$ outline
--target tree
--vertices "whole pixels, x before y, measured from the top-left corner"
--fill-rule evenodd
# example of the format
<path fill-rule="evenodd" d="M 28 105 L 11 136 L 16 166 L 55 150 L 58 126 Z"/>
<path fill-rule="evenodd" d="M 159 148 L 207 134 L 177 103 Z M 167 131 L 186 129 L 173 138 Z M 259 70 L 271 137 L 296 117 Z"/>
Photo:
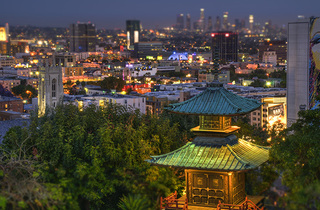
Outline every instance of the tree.
<path fill-rule="evenodd" d="M 152 166 L 145 161 L 152 155 L 166 153 L 178 148 L 185 142 L 185 134 L 179 128 L 178 123 L 172 123 L 166 118 L 143 115 L 136 111 L 113 104 L 109 104 L 101 109 L 91 106 L 81 111 L 76 106 L 70 105 L 58 106 L 55 110 L 49 111 L 42 117 L 32 116 L 30 127 L 22 132 L 18 129 L 12 129 L 5 137 L 2 146 L 5 150 L 10 152 L 18 149 L 16 142 L 25 142 L 26 148 L 35 148 L 38 167 L 36 171 L 45 183 L 44 185 L 57 186 L 65 197 L 58 197 L 64 202 L 63 206 L 69 206 L 73 203 L 83 209 L 116 209 L 122 197 L 131 194 L 140 194 L 144 196 L 150 201 L 151 209 L 154 209 L 161 196 L 165 196 L 176 190 L 181 193 L 184 185 L 179 171 L 166 168 Z M 26 157 L 34 157 L 33 151 L 26 151 Z M 25 141 L 27 135 L 28 141 Z"/>
<path fill-rule="evenodd" d="M 125 84 L 126 84 L 124 80 L 116 78 L 116 77 L 111 76 L 111 77 L 104 78 L 104 80 L 100 82 L 100 85 L 102 89 L 109 89 L 107 90 L 116 89 L 117 91 L 121 91 Z"/>
<path fill-rule="evenodd" d="M 271 152 L 271 158 L 276 164 L 277 169 L 282 172 L 282 181 L 290 190 L 286 198 L 287 204 L 290 209 L 320 209 L 319 197 L 320 161 L 318 157 L 320 153 L 319 137 L 320 133 L 320 109 L 314 110 L 301 111 L 298 113 L 299 118 L 293 125 L 283 132 L 284 138 L 280 136 L 279 138 L 275 139 Z"/>
<path fill-rule="evenodd" d="M 29 145 L 30 136 L 26 128 L 17 127 L 13 127 L 7 134 L 5 139 L 10 139 L 10 142 L 15 144 L 5 144 L 0 146 L 0 205 L 1 209 L 57 209 L 54 207 L 59 206 L 63 209 L 67 209 L 68 205 L 64 201 L 70 195 L 62 193 L 62 189 L 57 185 L 53 185 L 44 183 L 43 180 L 38 171 L 40 167 L 44 167 L 37 161 L 37 151 L 34 147 L 30 147 Z M 71 205 L 76 207 L 76 202 Z"/>
<path fill-rule="evenodd" d="M 266 70 L 261 69 L 257 69 L 253 71 L 249 74 L 249 78 L 251 79 L 255 77 L 258 77 L 260 79 L 266 79 L 268 78 Z"/>
<path fill-rule="evenodd" d="M 249 86 L 256 87 L 264 87 L 265 85 L 266 84 L 258 79 L 254 80 Z"/>
<path fill-rule="evenodd" d="M 133 195 L 129 194 L 128 196 L 123 196 L 125 197 L 121 198 L 121 202 L 119 204 L 119 208 L 122 210 L 145 210 L 149 208 L 148 200 L 144 197 L 138 194 L 139 195 Z"/>
<path fill-rule="evenodd" d="M 22 80 L 20 85 L 16 86 L 12 88 L 12 93 L 13 91 L 14 95 L 19 96 L 24 99 L 28 99 L 30 100 L 35 97 L 37 97 L 37 92 L 35 88 L 30 85 L 28 85 L 26 84 L 26 80 Z"/>

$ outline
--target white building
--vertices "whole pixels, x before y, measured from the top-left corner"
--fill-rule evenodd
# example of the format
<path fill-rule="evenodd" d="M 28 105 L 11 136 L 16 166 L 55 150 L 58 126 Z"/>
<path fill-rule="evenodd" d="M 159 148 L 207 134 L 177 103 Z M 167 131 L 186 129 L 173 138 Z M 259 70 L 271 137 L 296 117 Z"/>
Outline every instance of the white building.
<path fill-rule="evenodd" d="M 277 56 L 276 51 L 266 51 L 263 53 L 262 62 L 265 63 L 269 63 L 274 65 L 275 67 L 277 64 Z"/>
<path fill-rule="evenodd" d="M 289 126 L 298 118 L 298 111 L 311 108 L 315 103 L 315 97 L 320 93 L 320 75 L 317 73 L 320 69 L 320 44 L 318 43 L 320 27 L 320 18 L 311 18 L 309 19 L 301 19 L 296 22 L 288 23 L 288 47 L 287 80 L 287 98 L 288 102 L 287 111 L 287 120 Z"/>
<path fill-rule="evenodd" d="M 147 113 L 146 112 L 146 101 L 145 97 L 141 97 L 128 95 L 114 94 L 106 94 L 106 95 L 86 96 L 80 97 L 82 98 L 76 101 L 76 102 L 79 108 L 82 109 L 92 104 L 93 104 L 97 106 L 103 106 L 107 103 L 112 103 L 122 105 L 129 108 L 138 109 L 143 114 Z"/>
<path fill-rule="evenodd" d="M 146 76 L 155 76 L 157 72 L 157 68 L 146 69 L 140 68 L 141 69 L 137 69 L 133 70 L 132 75 L 131 73 L 132 77 L 141 77 L 145 75 Z"/>

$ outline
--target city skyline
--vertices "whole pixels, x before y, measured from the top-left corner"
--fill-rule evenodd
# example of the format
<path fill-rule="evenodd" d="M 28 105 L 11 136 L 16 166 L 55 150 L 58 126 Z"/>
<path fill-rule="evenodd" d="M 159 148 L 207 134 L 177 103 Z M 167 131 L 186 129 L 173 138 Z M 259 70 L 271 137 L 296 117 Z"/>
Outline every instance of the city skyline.
<path fill-rule="evenodd" d="M 125 29 L 125 20 L 132 19 L 140 20 L 143 28 L 160 28 L 172 26 L 176 23 L 176 18 L 177 14 L 191 14 L 191 22 L 197 21 L 200 17 L 200 8 L 204 8 L 204 12 L 206 21 L 209 15 L 214 18 L 218 16 L 222 17 L 223 12 L 229 12 L 229 22 L 234 24 L 234 19 L 245 19 L 248 25 L 249 15 L 254 15 L 254 21 L 263 24 L 269 20 L 280 26 L 296 20 L 298 15 L 304 15 L 305 17 L 314 16 L 318 16 L 319 1 L 313 0 L 308 1 L 308 5 L 304 2 L 296 0 L 292 1 L 278 1 L 272 0 L 265 3 L 252 0 L 246 0 L 241 2 L 233 0 L 225 1 L 208 1 L 204 0 L 196 1 L 187 0 L 183 1 L 170 1 L 166 0 L 153 2 L 142 0 L 135 2 L 127 0 L 121 1 L 108 2 L 97 0 L 89 3 L 83 0 L 75 1 L 65 1 L 57 0 L 53 4 L 44 6 L 39 0 L 32 0 L 27 2 L 23 1 L 19 2 L 15 2 L 7 1 L 3 3 L 3 8 L 7 8 L 0 15 L 0 25 L 7 22 L 11 25 L 26 25 L 43 26 L 68 27 L 70 23 L 81 22 L 92 22 L 99 28 L 104 28 L 109 29 L 118 28 Z"/>

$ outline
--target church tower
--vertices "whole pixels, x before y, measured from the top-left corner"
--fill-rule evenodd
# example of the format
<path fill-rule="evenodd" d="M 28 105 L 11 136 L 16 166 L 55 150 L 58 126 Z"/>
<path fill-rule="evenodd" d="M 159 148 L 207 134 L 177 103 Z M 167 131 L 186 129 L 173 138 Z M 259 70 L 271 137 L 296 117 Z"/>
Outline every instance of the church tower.
<path fill-rule="evenodd" d="M 45 113 L 47 107 L 54 108 L 60 103 L 62 103 L 63 97 L 64 92 L 63 94 L 62 72 L 62 68 L 60 63 L 58 66 L 55 63 L 55 58 L 52 60 L 54 61 L 52 66 L 49 66 L 47 62 L 46 66 L 41 66 L 39 72 L 39 84 L 38 105 L 38 112 L 39 116 L 43 116 Z"/>

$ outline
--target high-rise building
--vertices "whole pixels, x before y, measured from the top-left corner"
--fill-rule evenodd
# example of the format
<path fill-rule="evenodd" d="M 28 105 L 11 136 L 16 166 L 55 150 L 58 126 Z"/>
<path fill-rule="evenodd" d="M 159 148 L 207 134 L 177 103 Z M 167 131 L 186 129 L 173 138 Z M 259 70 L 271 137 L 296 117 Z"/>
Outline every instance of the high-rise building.
<path fill-rule="evenodd" d="M 222 31 L 220 32 L 216 32 L 211 34 L 212 40 L 212 48 L 211 46 L 212 52 L 212 58 L 216 57 L 216 52 L 218 52 L 219 57 L 222 62 L 237 62 L 238 60 L 238 34 L 230 31 Z"/>
<path fill-rule="evenodd" d="M 10 54 L 11 56 L 15 56 L 18 53 L 26 53 L 30 50 L 29 49 L 28 41 L 20 40 L 10 40 Z"/>
<path fill-rule="evenodd" d="M 0 27 L 0 54 L 9 54 L 9 26 L 7 22 L 5 26 L 6 27 Z"/>
<path fill-rule="evenodd" d="M 186 28 L 187 30 L 191 30 L 191 19 L 190 14 L 187 14 L 186 19 Z"/>
<path fill-rule="evenodd" d="M 238 32 L 241 30 L 241 23 L 239 19 L 235 19 L 235 31 Z"/>
<path fill-rule="evenodd" d="M 78 21 L 78 23 L 70 25 L 70 52 L 90 52 L 95 51 L 96 37 L 96 30 L 95 25 L 89 22 L 87 23 L 79 23 Z"/>
<path fill-rule="evenodd" d="M 245 28 L 245 24 L 246 26 L 245 21 L 243 18 L 241 21 L 241 29 Z"/>
<path fill-rule="evenodd" d="M 320 18 L 312 17 L 308 19 L 300 19 L 295 22 L 288 23 L 288 47 L 287 80 L 287 122 L 289 126 L 296 120 L 298 119 L 298 111 L 312 108 L 316 103 L 317 97 L 320 93 L 320 32 Z"/>
<path fill-rule="evenodd" d="M 200 30 L 203 31 L 205 30 L 205 19 L 204 10 L 202 7 L 200 10 L 200 20 L 199 18 L 200 26 Z"/>
<path fill-rule="evenodd" d="M 252 34 L 254 21 L 254 16 L 253 15 L 249 15 L 249 28 Z"/>
<path fill-rule="evenodd" d="M 228 30 L 228 12 L 224 12 L 223 17 L 223 21 L 222 30 Z"/>
<path fill-rule="evenodd" d="M 138 20 L 127 20 L 126 23 L 127 42 L 127 49 L 129 49 L 133 50 L 134 48 L 134 43 L 135 43 L 139 42 L 140 32 L 140 21 Z"/>
<path fill-rule="evenodd" d="M 220 16 L 217 16 L 216 18 L 216 22 L 214 27 L 216 31 L 220 31 L 221 29 L 221 21 Z"/>
<path fill-rule="evenodd" d="M 176 29 L 179 30 L 183 30 L 184 28 L 184 15 L 183 14 L 179 14 L 178 16 L 177 14 L 177 18 Z"/>
<path fill-rule="evenodd" d="M 207 29 L 208 31 L 212 31 L 213 27 L 212 21 L 212 17 L 210 15 L 208 18 L 208 24 Z"/>

